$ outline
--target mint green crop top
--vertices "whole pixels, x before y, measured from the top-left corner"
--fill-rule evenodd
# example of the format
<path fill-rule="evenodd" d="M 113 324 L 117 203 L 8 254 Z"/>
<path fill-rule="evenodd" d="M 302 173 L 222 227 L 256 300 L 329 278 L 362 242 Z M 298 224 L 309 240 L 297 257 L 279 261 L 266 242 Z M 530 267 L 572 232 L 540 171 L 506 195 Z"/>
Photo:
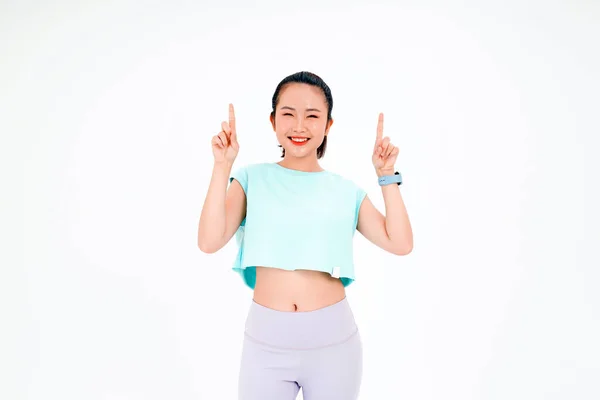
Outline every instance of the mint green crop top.
<path fill-rule="evenodd" d="M 246 195 L 247 206 L 246 216 L 235 233 L 238 250 L 232 269 L 240 274 L 248 287 L 254 289 L 256 281 L 256 266 L 272 267 L 287 270 L 300 269 L 322 271 L 340 279 L 345 287 L 355 280 L 353 257 L 353 238 L 357 226 L 359 208 L 367 192 L 350 180 L 330 171 L 308 172 L 290 169 L 275 163 L 257 163 L 238 168 L 230 175 L 229 182 L 235 179 L 240 183 Z"/>

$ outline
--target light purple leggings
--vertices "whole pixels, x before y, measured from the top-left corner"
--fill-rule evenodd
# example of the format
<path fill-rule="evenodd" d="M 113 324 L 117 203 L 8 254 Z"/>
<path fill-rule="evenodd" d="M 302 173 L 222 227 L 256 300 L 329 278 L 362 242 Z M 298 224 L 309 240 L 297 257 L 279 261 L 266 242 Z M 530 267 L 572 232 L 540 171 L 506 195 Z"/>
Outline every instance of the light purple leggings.
<path fill-rule="evenodd" d="M 358 398 L 362 375 L 362 344 L 354 317 L 346 298 L 340 302 L 314 311 L 304 312 L 287 312 L 274 310 L 252 302 L 247 318 L 241 361 L 239 380 L 239 400 L 295 400 L 301 387 L 304 400 L 354 400 Z"/>

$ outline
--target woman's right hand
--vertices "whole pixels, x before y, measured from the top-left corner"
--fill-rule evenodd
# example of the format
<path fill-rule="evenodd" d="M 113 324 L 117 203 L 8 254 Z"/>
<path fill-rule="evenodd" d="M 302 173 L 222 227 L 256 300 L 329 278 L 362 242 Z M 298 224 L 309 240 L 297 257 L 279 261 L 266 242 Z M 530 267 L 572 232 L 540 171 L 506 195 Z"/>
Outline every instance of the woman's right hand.
<path fill-rule="evenodd" d="M 215 163 L 227 163 L 232 164 L 237 156 L 239 149 L 239 145 L 237 139 L 234 109 L 232 104 L 229 104 L 229 123 L 223 121 L 221 124 L 221 132 L 214 136 L 211 141 L 214 158 Z"/>

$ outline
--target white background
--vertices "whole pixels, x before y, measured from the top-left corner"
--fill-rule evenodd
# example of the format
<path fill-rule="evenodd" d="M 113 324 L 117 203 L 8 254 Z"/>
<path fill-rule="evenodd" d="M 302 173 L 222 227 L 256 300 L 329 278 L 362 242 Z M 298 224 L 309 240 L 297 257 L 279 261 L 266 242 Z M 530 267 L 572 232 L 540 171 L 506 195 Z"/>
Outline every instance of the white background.
<path fill-rule="evenodd" d="M 367 5 L 359 2 L 277 2 L 246 5 L 217 2 L 29 2 L 3 1 L 0 5 L 0 114 L 2 185 L 0 393 L 1 399 L 235 399 L 244 321 L 252 293 L 230 268 L 236 251 L 234 240 L 216 255 L 202 254 L 196 245 L 197 224 L 213 165 L 210 140 L 226 117 L 229 101 L 236 105 L 240 153 L 235 165 L 279 160 L 280 150 L 268 122 L 271 96 L 280 79 L 305 69 L 321 75 L 333 90 L 335 119 L 323 167 L 353 178 L 383 212 L 383 200 L 370 159 L 378 112 L 386 113 L 385 133 L 401 148 L 397 166 L 406 180 L 401 189 L 413 224 L 415 248 L 408 257 L 388 255 L 357 233 L 355 241 L 357 280 L 347 292 L 363 334 L 365 358 L 361 399 L 600 399 L 600 321 L 597 162 L 594 158 L 598 144 L 600 5 L 593 1 L 531 2 L 393 2 Z"/>

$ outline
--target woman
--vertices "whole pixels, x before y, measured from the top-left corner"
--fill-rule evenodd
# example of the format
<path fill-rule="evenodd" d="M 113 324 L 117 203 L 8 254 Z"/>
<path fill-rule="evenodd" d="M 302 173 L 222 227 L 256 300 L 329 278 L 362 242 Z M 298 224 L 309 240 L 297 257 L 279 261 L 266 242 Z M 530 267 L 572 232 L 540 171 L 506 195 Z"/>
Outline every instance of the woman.
<path fill-rule="evenodd" d="M 282 160 L 277 163 L 260 163 L 238 168 L 232 173 L 232 167 L 239 150 L 233 105 L 229 105 L 229 123 L 222 122 L 220 133 L 211 139 L 215 165 L 199 223 L 198 246 L 205 253 L 217 252 L 236 234 L 239 251 L 233 267 L 254 292 L 247 319 L 239 379 L 239 399 L 250 400 L 268 399 L 289 400 L 295 399 L 301 386 L 305 400 L 345 400 L 357 398 L 362 376 L 362 349 L 360 336 L 345 294 L 345 288 L 354 281 L 352 238 L 356 230 L 380 248 L 397 255 L 405 255 L 411 252 L 413 244 L 411 225 L 399 189 L 402 177 L 393 168 L 399 151 L 383 133 L 383 114 L 379 115 L 372 161 L 385 201 L 386 217 L 376 209 L 364 191 L 351 180 L 321 168 L 318 161 L 325 153 L 328 135 L 333 122 L 331 115 L 333 103 L 330 89 L 320 77 L 308 72 L 298 72 L 281 81 L 273 96 L 270 120 L 282 150 Z"/>

